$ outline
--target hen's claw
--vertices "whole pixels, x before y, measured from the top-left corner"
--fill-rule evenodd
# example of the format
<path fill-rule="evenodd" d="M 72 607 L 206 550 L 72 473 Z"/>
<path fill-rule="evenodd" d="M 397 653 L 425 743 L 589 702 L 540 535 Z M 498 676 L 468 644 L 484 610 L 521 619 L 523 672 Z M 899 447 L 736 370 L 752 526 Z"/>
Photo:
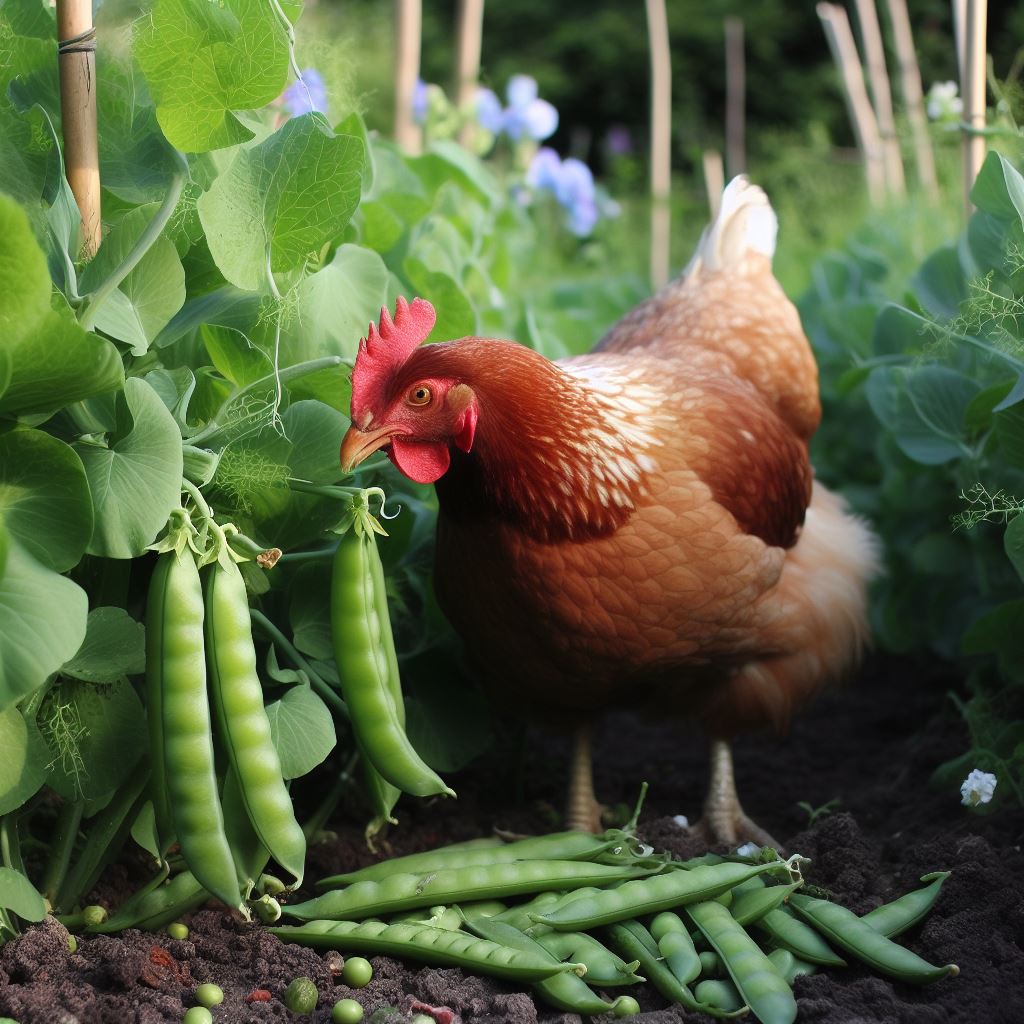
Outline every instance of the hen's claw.
<path fill-rule="evenodd" d="M 591 727 L 588 721 L 578 727 L 574 737 L 566 815 L 566 829 L 579 830 L 599 834 L 603 831 L 602 818 L 603 807 L 595 797 L 593 785 L 591 742 Z"/>

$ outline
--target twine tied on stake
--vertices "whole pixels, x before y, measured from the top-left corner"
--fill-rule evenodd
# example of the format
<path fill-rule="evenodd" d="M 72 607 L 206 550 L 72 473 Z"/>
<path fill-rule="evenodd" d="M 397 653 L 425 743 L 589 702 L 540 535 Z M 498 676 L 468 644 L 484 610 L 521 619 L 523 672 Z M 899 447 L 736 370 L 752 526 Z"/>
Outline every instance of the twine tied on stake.
<path fill-rule="evenodd" d="M 57 48 L 59 56 L 75 53 L 88 53 L 96 51 L 96 28 L 93 27 L 81 33 L 66 40 L 58 41 Z"/>

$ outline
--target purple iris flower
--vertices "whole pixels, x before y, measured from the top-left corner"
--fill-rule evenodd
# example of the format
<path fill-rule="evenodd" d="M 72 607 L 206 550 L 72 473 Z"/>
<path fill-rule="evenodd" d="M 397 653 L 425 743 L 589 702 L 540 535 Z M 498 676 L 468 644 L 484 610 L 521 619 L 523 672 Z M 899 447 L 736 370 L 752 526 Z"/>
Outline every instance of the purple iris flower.
<path fill-rule="evenodd" d="M 315 68 L 306 68 L 301 73 L 301 77 L 290 85 L 283 94 L 283 102 L 290 115 L 297 116 L 314 111 L 326 114 L 328 110 L 327 89 L 322 77 Z"/>

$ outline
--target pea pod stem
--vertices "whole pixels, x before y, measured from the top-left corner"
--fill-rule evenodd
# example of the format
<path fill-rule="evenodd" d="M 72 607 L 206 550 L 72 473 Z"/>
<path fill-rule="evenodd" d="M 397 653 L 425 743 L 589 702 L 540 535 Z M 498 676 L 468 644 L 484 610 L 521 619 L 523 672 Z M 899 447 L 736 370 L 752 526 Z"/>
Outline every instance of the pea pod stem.
<path fill-rule="evenodd" d="M 58 813 L 50 843 L 50 854 L 42 881 L 42 893 L 52 906 L 57 906 L 57 896 L 68 870 L 84 811 L 84 800 L 65 800 Z"/>
<path fill-rule="evenodd" d="M 19 834 L 19 816 L 24 807 L 0 817 L 0 865 L 27 875 L 22 855 Z"/>

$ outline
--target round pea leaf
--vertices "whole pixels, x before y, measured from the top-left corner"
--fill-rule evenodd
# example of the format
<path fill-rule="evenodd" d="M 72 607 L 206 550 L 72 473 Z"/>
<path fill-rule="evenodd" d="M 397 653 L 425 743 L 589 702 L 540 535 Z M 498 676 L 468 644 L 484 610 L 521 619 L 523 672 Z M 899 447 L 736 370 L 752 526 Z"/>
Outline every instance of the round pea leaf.
<path fill-rule="evenodd" d="M 321 698 L 314 693 L 309 685 L 295 685 L 290 687 L 282 697 L 266 707 L 271 726 L 271 735 L 281 761 L 282 774 L 285 779 L 297 778 L 306 774 L 326 759 L 336 745 L 336 735 L 331 714 Z"/>
<path fill-rule="evenodd" d="M 5 754 L 0 760 L 0 816 L 17 809 L 37 792 L 45 780 L 47 759 L 45 746 L 41 744 L 37 730 L 31 730 L 19 708 L 11 707 L 0 713 L 0 748 Z"/>
<path fill-rule="evenodd" d="M 129 378 L 117 404 L 118 427 L 110 437 L 108 447 L 81 443 L 76 446 L 85 467 L 96 513 L 96 527 L 88 549 L 89 553 L 110 558 L 132 558 L 141 555 L 163 527 L 171 511 L 179 505 L 183 463 L 180 431 L 173 417 L 152 387 L 139 378 Z"/>
<path fill-rule="evenodd" d="M 145 671 L 145 628 L 123 609 L 116 607 L 100 607 L 89 613 L 85 640 L 75 656 L 61 668 L 62 675 L 89 682 L 112 683 L 125 676 L 141 674 Z"/>
<path fill-rule="evenodd" d="M 85 591 L 72 581 L 42 565 L 13 540 L 9 546 L 5 573 L 0 580 L 0 693 L 0 711 L 43 685 L 80 647 L 85 635 L 88 603 Z"/>
<path fill-rule="evenodd" d="M 0 437 L 0 524 L 39 562 L 58 572 L 64 572 L 77 564 L 85 551 L 93 532 L 93 510 L 89 487 L 82 461 L 73 449 L 63 442 L 39 430 L 14 431 Z"/>
<path fill-rule="evenodd" d="M 47 913 L 47 907 L 43 898 L 25 875 L 9 867 L 0 867 L 0 907 L 11 911 L 25 921 L 34 922 L 42 921 Z"/>

